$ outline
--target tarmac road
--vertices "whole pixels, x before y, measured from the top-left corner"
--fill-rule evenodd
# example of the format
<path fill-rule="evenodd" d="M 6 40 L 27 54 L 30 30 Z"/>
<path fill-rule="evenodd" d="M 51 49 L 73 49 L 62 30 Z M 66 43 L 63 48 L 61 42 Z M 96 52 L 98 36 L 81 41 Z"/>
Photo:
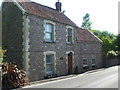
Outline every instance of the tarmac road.
<path fill-rule="evenodd" d="M 94 72 L 88 72 L 81 74 L 78 75 L 74 77 L 63 79 L 58 80 L 54 81 L 53 81 L 37 84 L 32 85 L 24 87 L 25 88 L 118 88 L 118 66 L 113 66 L 115 67 L 109 67 L 111 68 L 104 69 Z"/>

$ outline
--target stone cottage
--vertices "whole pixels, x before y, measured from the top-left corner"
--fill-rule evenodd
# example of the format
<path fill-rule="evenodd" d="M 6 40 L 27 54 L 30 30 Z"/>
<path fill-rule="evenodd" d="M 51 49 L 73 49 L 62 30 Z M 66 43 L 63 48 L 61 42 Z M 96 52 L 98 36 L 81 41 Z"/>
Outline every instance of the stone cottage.
<path fill-rule="evenodd" d="M 30 81 L 35 81 L 39 80 L 44 79 L 45 76 L 50 75 L 56 75 L 60 76 L 74 73 L 77 67 L 77 72 L 79 73 L 94 69 L 99 68 L 102 66 L 102 53 L 101 48 L 102 46 L 101 41 L 88 30 L 81 28 L 80 28 L 73 22 L 63 13 L 62 14 L 61 8 L 62 4 L 60 2 L 56 2 L 56 9 L 33 2 L 18 2 L 15 0 L 11 2 L 3 2 L 2 7 L 2 47 L 6 49 L 7 49 L 6 58 L 6 60 L 11 62 L 15 62 L 28 73 Z"/>

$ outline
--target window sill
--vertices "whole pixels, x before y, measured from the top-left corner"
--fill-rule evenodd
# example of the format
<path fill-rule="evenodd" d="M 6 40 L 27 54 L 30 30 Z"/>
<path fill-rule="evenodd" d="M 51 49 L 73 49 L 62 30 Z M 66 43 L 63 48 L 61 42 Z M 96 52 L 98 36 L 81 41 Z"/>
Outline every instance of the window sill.
<path fill-rule="evenodd" d="M 53 74 L 53 71 L 48 71 L 47 70 L 46 75 L 50 75 Z"/>
<path fill-rule="evenodd" d="M 69 45 L 73 44 L 73 42 L 71 43 L 69 42 L 65 43 Z"/>
<path fill-rule="evenodd" d="M 45 43 L 55 43 L 55 41 L 42 41 Z"/>
<path fill-rule="evenodd" d="M 96 65 L 92 65 L 92 67 L 98 67 Z"/>
<path fill-rule="evenodd" d="M 89 66 L 83 66 L 84 70 L 85 69 L 89 68 Z"/>

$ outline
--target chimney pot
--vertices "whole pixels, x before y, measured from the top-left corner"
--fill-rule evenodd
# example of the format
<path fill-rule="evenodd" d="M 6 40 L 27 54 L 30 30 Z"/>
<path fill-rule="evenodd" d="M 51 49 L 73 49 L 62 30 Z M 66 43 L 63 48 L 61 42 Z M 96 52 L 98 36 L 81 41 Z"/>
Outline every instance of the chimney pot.
<path fill-rule="evenodd" d="M 58 1 L 57 3 L 56 1 L 55 7 L 56 5 L 56 10 L 60 12 L 61 12 L 61 8 L 62 4 L 63 3 L 59 2 L 59 0 Z"/>

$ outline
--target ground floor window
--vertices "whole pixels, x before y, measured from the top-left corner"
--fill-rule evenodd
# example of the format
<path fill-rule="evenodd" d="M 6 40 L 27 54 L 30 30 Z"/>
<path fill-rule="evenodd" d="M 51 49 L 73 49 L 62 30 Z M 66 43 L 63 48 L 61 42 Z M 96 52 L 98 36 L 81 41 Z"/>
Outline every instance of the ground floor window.
<path fill-rule="evenodd" d="M 46 73 L 48 74 L 52 74 L 54 70 L 54 62 L 53 64 L 54 60 L 54 55 L 52 54 L 50 55 L 46 55 Z"/>
<path fill-rule="evenodd" d="M 83 67 L 87 67 L 88 65 L 88 61 L 85 57 L 82 61 L 83 65 Z"/>
<path fill-rule="evenodd" d="M 95 59 L 92 59 L 92 66 L 97 65 L 95 63 Z"/>

